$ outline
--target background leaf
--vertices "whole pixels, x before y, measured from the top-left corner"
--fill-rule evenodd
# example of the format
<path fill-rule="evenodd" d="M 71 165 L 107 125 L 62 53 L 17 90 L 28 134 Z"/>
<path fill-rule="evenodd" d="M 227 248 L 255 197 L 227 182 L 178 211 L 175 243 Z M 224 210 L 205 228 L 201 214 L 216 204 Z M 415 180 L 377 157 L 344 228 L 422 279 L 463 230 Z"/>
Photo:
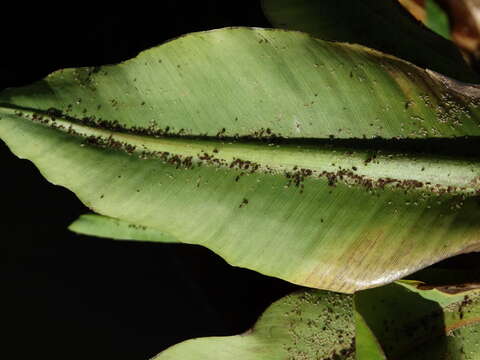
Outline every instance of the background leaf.
<path fill-rule="evenodd" d="M 441 4 L 448 12 L 449 18 L 451 22 L 452 38 L 455 43 L 461 48 L 468 59 L 478 68 L 478 62 L 480 58 L 480 2 L 477 0 L 442 0 Z"/>
<path fill-rule="evenodd" d="M 467 62 L 474 68 L 478 69 L 478 62 L 480 55 L 480 1 L 476 0 L 431 0 L 427 1 L 423 0 L 399 0 L 402 5 L 413 15 L 428 26 L 431 24 L 437 27 L 441 33 L 452 39 L 454 43 L 458 46 Z"/>
<path fill-rule="evenodd" d="M 478 335 L 480 318 L 480 284 L 464 284 L 445 286 L 432 286 L 413 281 L 400 281 L 380 288 L 362 291 L 355 295 L 355 308 L 376 337 L 385 352 L 388 359 L 449 359 L 461 356 L 467 359 L 479 359 L 480 344 Z M 360 331 L 357 335 L 357 343 L 361 343 L 364 339 L 364 333 Z M 370 337 L 366 337 L 365 341 L 371 341 Z M 360 323 L 360 329 L 365 325 Z"/>
<path fill-rule="evenodd" d="M 373 333 L 359 312 L 355 311 L 354 313 L 355 323 L 355 338 L 356 340 L 355 345 L 356 359 L 386 360 L 385 355 L 378 341 Z"/>
<path fill-rule="evenodd" d="M 456 136 L 480 134 L 476 96 L 478 89 L 420 69 L 408 63 L 356 45 L 328 43 L 298 32 L 241 28 L 192 34 L 143 53 L 133 60 L 114 66 L 62 70 L 31 86 L 4 91 L 0 96 L 0 135 L 18 156 L 32 160 L 50 181 L 72 189 L 84 203 L 99 214 L 168 234 L 180 241 L 208 246 L 235 266 L 243 266 L 299 284 L 345 292 L 381 285 L 446 257 L 478 249 L 478 205 L 475 195 L 478 189 L 479 164 L 475 158 L 452 157 L 451 147 L 460 148 L 466 139 L 449 139 Z M 443 136 L 439 143 L 420 139 Z M 368 140 L 376 135 L 395 140 Z M 397 140 L 405 137 L 417 138 L 416 142 Z M 420 154 L 428 150 L 436 155 Z"/>
<path fill-rule="evenodd" d="M 287 296 L 281 299 L 268 308 L 258 321 L 252 330 L 248 331 L 244 334 L 230 337 L 214 337 L 189 340 L 174 346 L 159 354 L 155 359 L 162 360 L 187 360 L 191 359 L 214 360 L 230 359 L 235 360 L 258 360 L 299 359 L 355 359 L 354 340 L 354 327 L 351 296 L 316 290 L 305 290 Z"/>
<path fill-rule="evenodd" d="M 133 240 L 159 242 L 174 243 L 179 242 L 174 237 L 156 230 L 124 221 L 95 214 L 85 214 L 80 217 L 73 223 L 69 226 L 69 230 L 82 234 L 106 238 L 111 238 L 119 240 Z"/>
<path fill-rule="evenodd" d="M 425 4 L 426 16 L 426 25 L 433 31 L 447 39 L 451 38 L 450 32 L 450 28 L 448 16 L 435 0 L 427 0 Z"/>
<path fill-rule="evenodd" d="M 399 57 L 412 62 L 424 68 L 428 68 L 460 80 L 468 82 L 479 82 L 479 77 L 464 62 L 460 53 L 452 43 L 432 32 L 412 17 L 399 5 L 397 0 L 380 1 L 372 0 L 363 1 L 335 0 L 316 1 L 312 0 L 263 0 L 264 11 L 273 25 L 282 28 L 304 31 L 322 39 L 362 44 Z"/>

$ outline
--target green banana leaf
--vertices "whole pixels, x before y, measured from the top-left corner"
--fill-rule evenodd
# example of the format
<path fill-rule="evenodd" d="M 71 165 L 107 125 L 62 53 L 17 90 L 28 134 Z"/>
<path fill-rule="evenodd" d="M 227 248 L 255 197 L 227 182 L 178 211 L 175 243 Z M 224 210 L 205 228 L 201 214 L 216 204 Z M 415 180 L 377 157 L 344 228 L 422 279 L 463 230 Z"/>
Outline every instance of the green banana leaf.
<path fill-rule="evenodd" d="M 480 82 L 480 77 L 470 69 L 453 43 L 434 33 L 424 26 L 410 15 L 396 0 L 358 0 L 262 0 L 264 12 L 271 23 L 276 27 L 287 29 L 304 31 L 325 40 L 349 42 L 361 44 L 396 56 L 412 62 L 421 67 L 428 68 L 465 82 Z M 435 5 L 429 4 L 429 23 L 434 23 L 435 28 L 440 28 L 437 20 L 439 15 L 431 13 L 430 7 Z"/>
<path fill-rule="evenodd" d="M 316 290 L 304 290 L 285 297 L 273 304 L 262 316 L 252 330 L 237 336 L 192 339 L 176 345 L 159 354 L 155 359 L 163 360 L 190 359 L 280 359 L 284 358 L 301 359 L 323 359 L 394 360 L 398 359 L 413 360 L 480 359 L 480 283 L 454 285 L 433 286 L 416 281 L 400 281 L 383 287 L 358 292 L 353 297 L 356 308 L 353 312 L 351 296 Z"/>
<path fill-rule="evenodd" d="M 453 285 L 434 286 L 415 281 L 401 281 L 379 288 L 362 291 L 355 294 L 355 301 L 356 317 L 365 320 L 357 323 L 356 342 L 366 348 L 372 346 L 372 353 L 376 356 L 383 350 L 389 360 L 403 359 L 407 360 L 420 359 L 430 360 L 457 359 L 480 359 L 480 283 Z M 358 356 L 357 359 L 372 359 L 366 351 L 364 356 Z M 378 343 L 381 349 L 373 347 Z"/>
<path fill-rule="evenodd" d="M 175 243 L 179 241 L 172 236 L 163 233 L 157 230 L 125 221 L 95 214 L 86 214 L 81 216 L 73 223 L 69 226 L 69 230 L 82 234 L 105 238 L 112 238 L 118 240 L 133 240 L 155 242 Z"/>
<path fill-rule="evenodd" d="M 239 360 L 319 359 L 331 359 L 346 360 L 355 358 L 354 339 L 355 328 L 352 307 L 353 303 L 352 296 L 317 290 L 305 290 L 287 296 L 272 304 L 259 319 L 254 328 L 241 335 L 226 337 L 220 337 L 200 338 L 186 341 L 169 348 L 153 359 L 160 360 L 222 360 L 226 359 Z"/>
<path fill-rule="evenodd" d="M 70 188 L 94 212 L 137 227 L 131 236 L 139 240 L 170 239 L 206 246 L 225 258 L 228 262 L 302 285 L 347 293 L 387 283 L 449 256 L 480 249 L 479 204 L 476 197 L 480 184 L 480 165 L 477 158 L 457 151 L 467 140 L 476 146 L 480 128 L 477 88 L 457 82 L 388 55 L 356 45 L 324 42 L 301 32 L 252 28 L 231 28 L 191 34 L 139 54 L 135 59 L 113 66 L 61 70 L 30 86 L 0 92 L 0 136 L 17 156 L 31 160 L 50 182 Z M 103 235 L 118 236 L 110 221 L 89 224 Z"/>
<path fill-rule="evenodd" d="M 445 12 L 439 5 L 436 0 L 426 0 L 425 5 L 426 17 L 425 24 L 433 31 L 447 39 L 451 39 L 451 33 L 449 21 L 448 16 Z"/>
<path fill-rule="evenodd" d="M 386 357 L 377 339 L 359 312 L 355 310 L 354 314 L 355 324 L 355 339 L 356 337 L 355 345 L 356 359 L 358 360 L 362 359 L 375 360 L 386 360 Z"/>

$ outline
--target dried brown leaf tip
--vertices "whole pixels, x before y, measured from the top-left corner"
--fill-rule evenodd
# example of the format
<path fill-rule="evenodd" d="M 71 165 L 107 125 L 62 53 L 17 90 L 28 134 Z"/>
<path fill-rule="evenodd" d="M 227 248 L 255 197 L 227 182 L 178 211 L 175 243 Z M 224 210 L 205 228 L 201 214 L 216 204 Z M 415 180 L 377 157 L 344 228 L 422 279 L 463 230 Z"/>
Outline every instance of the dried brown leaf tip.
<path fill-rule="evenodd" d="M 427 74 L 434 80 L 440 83 L 447 89 L 457 96 L 466 97 L 477 101 L 480 97 L 480 85 L 474 84 L 464 83 L 460 81 L 450 78 L 444 75 L 429 69 L 426 69 Z"/>

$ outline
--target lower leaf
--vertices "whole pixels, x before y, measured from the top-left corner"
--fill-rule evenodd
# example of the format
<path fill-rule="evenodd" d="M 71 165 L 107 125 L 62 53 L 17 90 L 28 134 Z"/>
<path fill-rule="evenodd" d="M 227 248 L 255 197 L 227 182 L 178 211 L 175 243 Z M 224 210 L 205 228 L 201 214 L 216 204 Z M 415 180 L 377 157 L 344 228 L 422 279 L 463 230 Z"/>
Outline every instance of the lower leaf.
<path fill-rule="evenodd" d="M 352 296 L 317 290 L 304 290 L 285 297 L 274 303 L 261 317 L 252 329 L 241 335 L 226 337 L 214 337 L 189 340 L 176 345 L 159 354 L 154 360 L 268 360 L 291 359 L 331 359 L 346 360 L 355 358 L 354 343 L 354 327 L 352 307 Z"/>
<path fill-rule="evenodd" d="M 357 344 L 371 344 L 375 340 L 381 347 L 389 360 L 405 360 L 422 359 L 426 360 L 467 359 L 480 359 L 480 284 L 473 283 L 469 284 L 434 286 L 415 281 L 401 281 L 379 288 L 362 291 L 355 295 L 355 306 L 359 319 L 363 319 L 365 323 L 357 322 Z M 359 358 L 359 360 L 372 359 L 368 355 Z M 371 333 L 364 331 L 365 325 L 370 329 Z"/>

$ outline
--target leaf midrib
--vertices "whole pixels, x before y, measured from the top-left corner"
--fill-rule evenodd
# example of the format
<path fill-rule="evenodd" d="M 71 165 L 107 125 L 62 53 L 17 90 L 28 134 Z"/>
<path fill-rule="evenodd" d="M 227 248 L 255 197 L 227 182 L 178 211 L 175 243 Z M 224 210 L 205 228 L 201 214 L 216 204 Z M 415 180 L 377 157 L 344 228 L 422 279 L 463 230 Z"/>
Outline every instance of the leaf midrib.
<path fill-rule="evenodd" d="M 140 129 L 129 130 L 116 125 L 115 131 L 76 119 L 54 115 L 45 111 L 1 104 L 0 113 L 35 122 L 85 139 L 88 144 L 119 150 L 145 158 L 159 158 L 182 167 L 197 166 L 220 166 L 243 170 L 246 173 L 259 171 L 275 175 L 284 175 L 294 183 L 307 177 L 327 180 L 332 186 L 337 182 L 374 188 L 382 187 L 442 193 L 476 194 L 480 189 L 480 162 L 474 159 L 450 158 L 428 154 L 407 154 L 403 152 L 373 152 L 362 145 L 359 149 L 330 144 L 312 144 L 312 139 L 290 139 L 284 139 L 280 142 L 276 141 L 274 135 L 269 139 L 251 140 L 219 137 L 196 136 L 150 136 L 139 134 Z"/>

